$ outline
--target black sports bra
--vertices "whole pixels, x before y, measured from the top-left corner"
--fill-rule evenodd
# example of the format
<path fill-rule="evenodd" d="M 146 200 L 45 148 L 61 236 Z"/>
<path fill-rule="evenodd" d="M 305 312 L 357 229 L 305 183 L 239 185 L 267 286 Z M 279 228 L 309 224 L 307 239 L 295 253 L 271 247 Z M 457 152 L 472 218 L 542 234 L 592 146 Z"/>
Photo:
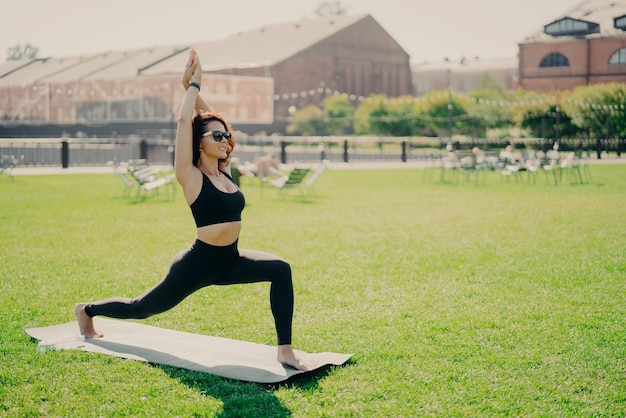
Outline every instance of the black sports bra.
<path fill-rule="evenodd" d="M 241 213 L 245 205 L 245 199 L 243 194 L 239 189 L 233 193 L 224 192 L 216 188 L 209 178 L 203 173 L 203 181 L 200 193 L 196 199 L 190 206 L 191 211 L 197 227 L 201 227 L 220 223 L 236 221 L 241 221 Z M 225 173 L 230 181 L 234 183 L 232 177 Z"/>

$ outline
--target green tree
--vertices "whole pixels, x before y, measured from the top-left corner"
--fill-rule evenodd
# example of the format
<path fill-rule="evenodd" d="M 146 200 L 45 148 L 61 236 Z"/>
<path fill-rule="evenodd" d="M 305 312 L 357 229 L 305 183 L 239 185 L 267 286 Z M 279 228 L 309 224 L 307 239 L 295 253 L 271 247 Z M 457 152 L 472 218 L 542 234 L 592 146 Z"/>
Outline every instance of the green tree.
<path fill-rule="evenodd" d="M 295 112 L 292 117 L 290 125 L 287 128 L 287 133 L 291 134 L 312 135 L 321 135 L 325 132 L 323 131 L 324 123 L 324 111 L 315 105 L 309 105 Z"/>
<path fill-rule="evenodd" d="M 354 131 L 358 134 L 380 134 L 384 129 L 384 124 L 381 120 L 387 116 L 387 112 L 384 105 L 386 99 L 384 95 L 371 95 L 360 104 L 355 111 L 354 116 Z"/>
<path fill-rule="evenodd" d="M 538 138 L 553 139 L 558 138 L 573 138 L 578 136 L 580 132 L 580 128 L 573 123 L 569 114 L 561 104 L 563 101 L 554 94 L 530 92 L 519 90 L 515 93 L 515 97 L 519 104 L 514 116 L 514 120 L 520 128 L 527 130 L 531 136 Z"/>
<path fill-rule="evenodd" d="M 37 57 L 38 52 L 38 48 L 28 43 L 20 46 L 20 44 L 14 46 L 7 49 L 7 61 L 12 61 L 24 59 L 33 59 Z"/>
<path fill-rule="evenodd" d="M 411 96 L 401 96 L 387 101 L 386 105 L 388 117 L 388 134 L 395 136 L 411 136 L 423 134 L 423 129 L 428 125 L 421 116 L 423 112 L 423 104 L 417 101 Z"/>
<path fill-rule="evenodd" d="M 623 105 L 626 101 L 626 83 L 607 83 L 577 87 L 564 95 L 563 108 L 571 118 L 572 122 L 584 132 L 588 132 L 591 137 L 598 138 L 615 137 L 623 139 L 626 135 L 626 110 Z"/>
<path fill-rule="evenodd" d="M 324 123 L 324 132 L 331 135 L 340 135 L 346 133 L 346 130 L 351 127 L 353 123 L 354 109 L 347 95 L 343 94 L 344 95 L 336 95 L 328 97 L 323 101 Z"/>
<path fill-rule="evenodd" d="M 402 136 L 425 135 L 424 131 L 428 126 L 428 117 L 424 118 L 422 114 L 424 107 L 422 102 L 416 100 L 411 96 L 405 96 L 389 99 L 382 95 L 372 95 L 363 102 L 356 110 L 354 120 L 354 128 L 356 133 L 363 134 L 388 135 L 393 136 Z"/>
<path fill-rule="evenodd" d="M 429 125 L 436 134 L 441 137 L 446 137 L 450 135 L 450 129 L 453 133 L 464 126 L 468 119 L 467 111 L 462 99 L 451 91 L 438 91 L 427 93 L 422 99 L 427 104 L 423 112 L 429 121 Z"/>
<path fill-rule="evenodd" d="M 513 118 L 515 124 L 528 132 L 531 137 L 540 138 L 553 138 L 555 129 L 556 117 L 551 117 L 552 111 L 556 106 L 556 100 L 544 94 L 536 92 L 519 89 L 515 93 L 514 97 L 518 105 Z"/>

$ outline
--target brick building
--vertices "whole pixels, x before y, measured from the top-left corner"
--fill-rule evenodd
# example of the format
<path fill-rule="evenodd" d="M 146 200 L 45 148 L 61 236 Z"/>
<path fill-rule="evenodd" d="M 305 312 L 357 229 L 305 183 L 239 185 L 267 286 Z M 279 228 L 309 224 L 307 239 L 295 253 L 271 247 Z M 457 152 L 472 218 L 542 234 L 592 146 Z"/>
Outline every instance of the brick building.
<path fill-rule="evenodd" d="M 203 92 L 209 101 L 239 129 L 249 132 L 264 130 L 269 132 L 282 131 L 286 126 L 290 110 L 321 102 L 323 98 L 336 92 L 345 93 L 357 104 L 360 98 L 376 93 L 393 97 L 412 93 L 409 56 L 371 15 L 354 16 L 335 16 L 282 24 L 269 25 L 219 40 L 194 44 L 101 53 L 88 56 L 26 60 L 0 64 L 0 136 L 17 136 L 35 133 L 80 130 L 95 134 L 113 130 L 120 134 L 139 133 L 151 134 L 171 130 L 182 95 L 179 79 L 191 46 L 195 47 L 202 59 L 204 75 Z"/>
<path fill-rule="evenodd" d="M 309 104 L 319 104 L 324 97 L 337 92 L 346 93 L 352 98 L 353 104 L 358 104 L 358 99 L 375 93 L 395 97 L 412 93 L 410 57 L 392 37 L 369 15 L 355 16 L 336 16 L 281 25 L 275 25 L 236 35 L 229 39 L 230 43 L 212 43 L 197 46 L 201 56 L 223 56 L 228 51 L 236 55 L 233 59 L 239 63 L 235 66 L 222 63 L 220 68 L 208 68 L 208 72 L 217 74 L 269 76 L 275 80 L 275 113 L 277 122 L 284 122 L 291 106 L 301 108 Z"/>
<path fill-rule="evenodd" d="M 467 93 L 477 87 L 483 76 L 488 75 L 497 81 L 507 90 L 515 90 L 518 86 L 528 90 L 547 91 L 569 90 L 580 85 L 608 82 L 626 82 L 626 8 L 626 0 L 587 0 L 543 27 L 518 44 L 519 50 L 518 57 L 481 59 L 477 57 L 457 60 L 448 60 L 436 63 L 413 63 L 412 68 L 412 76 L 415 93 L 418 97 L 430 91 L 450 88 L 463 93 Z"/>
<path fill-rule="evenodd" d="M 577 86 L 608 82 L 626 82 L 626 0 L 586 0 L 557 19 L 545 25 L 543 29 L 531 35 L 519 44 L 519 84 L 523 89 L 547 92 L 551 91 L 570 90 Z"/>

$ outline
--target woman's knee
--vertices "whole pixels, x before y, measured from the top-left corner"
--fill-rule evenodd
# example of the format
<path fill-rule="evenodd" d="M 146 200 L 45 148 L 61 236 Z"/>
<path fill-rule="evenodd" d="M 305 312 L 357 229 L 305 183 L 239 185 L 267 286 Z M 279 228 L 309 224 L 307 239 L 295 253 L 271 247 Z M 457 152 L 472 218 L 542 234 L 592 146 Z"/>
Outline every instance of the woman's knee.
<path fill-rule="evenodd" d="M 274 266 L 275 272 L 274 276 L 276 280 L 283 282 L 287 282 L 291 283 L 292 279 L 292 274 L 291 265 L 286 261 L 281 259 L 274 261 Z"/>
<path fill-rule="evenodd" d="M 290 277 L 292 273 L 290 263 L 282 259 L 277 259 L 275 262 L 276 267 L 275 267 L 278 271 L 280 275 L 284 276 L 288 276 Z"/>

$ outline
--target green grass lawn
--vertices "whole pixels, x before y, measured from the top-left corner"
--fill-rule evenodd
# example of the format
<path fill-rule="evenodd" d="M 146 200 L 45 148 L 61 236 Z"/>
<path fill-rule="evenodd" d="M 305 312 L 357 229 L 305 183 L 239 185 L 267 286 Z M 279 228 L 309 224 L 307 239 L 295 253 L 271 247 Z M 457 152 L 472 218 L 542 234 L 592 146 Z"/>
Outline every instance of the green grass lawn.
<path fill-rule="evenodd" d="M 0 285 L 0 416 L 147 416 L 306 416 L 400 417 L 405 416 L 625 416 L 626 407 L 626 165 L 592 165 L 593 184 L 550 186 L 542 176 L 535 185 L 503 179 L 492 173 L 484 183 L 425 180 L 422 169 L 326 171 L 316 184 L 317 195 L 302 199 L 294 189 L 282 196 L 245 178 L 242 187 L 248 198 L 240 247 L 260 249 L 280 254 L 292 263 L 296 296 L 294 347 L 304 350 L 355 353 L 347 366 L 326 369 L 284 385 L 266 386 L 229 380 L 207 374 L 76 351 L 37 352 L 37 344 L 24 333 L 24 329 L 72 321 L 75 302 L 114 296 L 136 296 L 162 278 L 172 256 L 195 239 L 194 223 L 179 190 L 174 202 L 158 196 L 139 201 L 122 198 L 123 186 L 114 175 L 77 175 L 0 177 L 1 278 Z M 267 284 L 204 288 L 170 311 L 143 321 L 148 324 L 185 331 L 275 345 L 275 333 L 269 307 Z"/>

